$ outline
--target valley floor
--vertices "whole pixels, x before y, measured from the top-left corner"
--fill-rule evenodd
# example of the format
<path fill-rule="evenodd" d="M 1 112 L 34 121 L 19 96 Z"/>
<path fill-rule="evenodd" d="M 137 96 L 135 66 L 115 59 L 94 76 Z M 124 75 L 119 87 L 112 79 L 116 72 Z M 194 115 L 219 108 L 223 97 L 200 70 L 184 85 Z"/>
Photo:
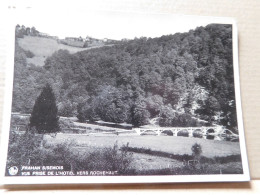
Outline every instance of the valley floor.
<path fill-rule="evenodd" d="M 74 140 L 78 146 L 87 147 L 111 147 L 117 142 L 120 147 L 129 143 L 129 147 L 148 148 L 152 150 L 159 151 L 167 152 L 175 154 L 192 154 L 191 148 L 193 144 L 197 143 L 201 145 L 203 151 L 202 155 L 209 158 L 212 158 L 216 156 L 222 156 L 235 155 L 240 154 L 240 149 L 239 142 L 234 142 L 211 140 L 207 140 L 199 138 L 182 137 L 166 136 L 130 136 L 122 136 L 124 135 L 116 136 L 109 136 L 105 135 L 101 136 L 92 136 L 77 134 L 57 134 L 55 138 L 45 135 L 48 142 L 59 143 L 70 140 Z"/>

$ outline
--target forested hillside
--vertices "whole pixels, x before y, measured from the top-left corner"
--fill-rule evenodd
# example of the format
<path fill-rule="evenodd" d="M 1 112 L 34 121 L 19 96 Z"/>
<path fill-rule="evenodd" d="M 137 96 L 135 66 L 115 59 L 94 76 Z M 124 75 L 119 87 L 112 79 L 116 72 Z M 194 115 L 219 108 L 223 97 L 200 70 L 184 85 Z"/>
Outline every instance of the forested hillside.
<path fill-rule="evenodd" d="M 118 123 L 125 122 L 138 126 L 147 124 L 150 118 L 159 117 L 159 125 L 164 126 L 189 126 L 221 124 L 235 131 L 237 126 L 236 115 L 233 70 L 232 41 L 232 25 L 212 24 L 205 27 L 199 27 L 186 33 L 179 33 L 172 35 L 168 35 L 157 38 L 140 38 L 128 41 L 123 41 L 111 47 L 103 47 L 79 52 L 72 54 L 65 50 L 59 50 L 45 60 L 45 65 L 40 67 L 27 63 L 26 59 L 31 57 L 30 52 L 23 50 L 16 40 L 13 106 L 13 112 L 31 113 L 33 105 L 43 86 L 47 83 L 51 85 L 55 93 L 60 116 L 77 116 L 80 121 L 91 120 L 101 120 Z"/>

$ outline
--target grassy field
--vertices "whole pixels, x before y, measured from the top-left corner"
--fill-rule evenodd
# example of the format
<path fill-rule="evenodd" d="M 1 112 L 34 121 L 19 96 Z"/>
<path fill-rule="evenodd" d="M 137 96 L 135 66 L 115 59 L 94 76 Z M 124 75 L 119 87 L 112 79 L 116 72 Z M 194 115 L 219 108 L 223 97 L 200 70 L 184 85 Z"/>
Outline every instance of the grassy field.
<path fill-rule="evenodd" d="M 89 48 L 82 48 L 74 47 L 58 43 L 56 40 L 48 38 L 41 37 L 25 36 L 23 36 L 25 37 L 18 40 L 19 44 L 23 49 L 31 51 L 35 56 L 32 58 L 28 58 L 26 62 L 31 63 L 37 66 L 43 66 L 44 64 L 45 59 L 50 56 L 56 51 L 57 51 L 61 49 L 67 50 L 71 53 L 75 53 L 81 51 L 91 49 Z"/>
<path fill-rule="evenodd" d="M 229 155 L 240 154 L 240 148 L 238 142 L 231 142 L 211 140 L 207 140 L 199 138 L 176 137 L 172 136 L 105 136 L 92 136 L 72 134 L 57 134 L 56 139 L 49 136 L 45 136 L 49 143 L 60 143 L 65 141 L 63 140 L 71 139 L 76 141 L 78 146 L 85 147 L 106 147 L 113 146 L 117 140 L 119 146 L 123 146 L 129 142 L 129 147 L 148 148 L 152 150 L 167 152 L 175 154 L 191 154 L 191 148 L 193 144 L 197 143 L 201 145 L 203 151 L 202 155 L 206 157 L 211 158 L 217 156 L 225 156 Z"/>
<path fill-rule="evenodd" d="M 198 138 L 179 137 L 169 136 L 140 136 L 136 135 L 128 136 L 115 136 L 110 135 L 98 136 L 91 136 L 76 134 L 57 134 L 56 137 L 52 137 L 45 135 L 45 139 L 49 144 L 66 143 L 70 140 L 74 143 L 73 153 L 80 156 L 83 156 L 94 151 L 100 150 L 111 147 L 117 142 L 119 148 L 129 143 L 129 147 L 134 148 L 148 148 L 153 151 L 157 151 L 166 152 L 177 155 L 192 154 L 191 148 L 193 144 L 198 143 L 202 146 L 202 156 L 212 159 L 215 157 L 226 157 L 232 155 L 239 155 L 240 153 L 239 142 L 233 142 L 209 140 Z M 242 166 L 241 162 L 235 160 L 231 162 L 221 163 L 218 162 L 214 163 L 202 163 L 203 169 L 194 169 L 186 166 L 184 161 L 172 158 L 160 156 L 155 154 L 149 154 L 132 152 L 133 160 L 128 168 L 131 170 L 135 170 L 133 174 L 148 175 L 187 174 L 238 174 L 242 173 Z"/>

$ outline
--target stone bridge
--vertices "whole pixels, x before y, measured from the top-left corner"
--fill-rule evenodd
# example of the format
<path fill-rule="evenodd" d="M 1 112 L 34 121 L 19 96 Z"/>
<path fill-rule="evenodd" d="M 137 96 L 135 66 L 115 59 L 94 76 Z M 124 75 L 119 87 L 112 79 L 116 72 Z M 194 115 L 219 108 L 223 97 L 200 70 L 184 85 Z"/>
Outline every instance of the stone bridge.
<path fill-rule="evenodd" d="M 229 130 L 224 130 L 222 126 L 210 126 L 208 127 L 160 127 L 142 128 L 143 127 L 138 128 L 134 128 L 135 132 L 140 135 L 144 134 L 148 132 L 152 132 L 157 134 L 158 136 L 162 133 L 167 131 L 171 131 L 173 134 L 173 136 L 178 136 L 179 131 L 188 132 L 189 137 L 193 137 L 194 132 L 196 132 L 204 136 L 211 135 L 231 134 L 234 134 Z"/>

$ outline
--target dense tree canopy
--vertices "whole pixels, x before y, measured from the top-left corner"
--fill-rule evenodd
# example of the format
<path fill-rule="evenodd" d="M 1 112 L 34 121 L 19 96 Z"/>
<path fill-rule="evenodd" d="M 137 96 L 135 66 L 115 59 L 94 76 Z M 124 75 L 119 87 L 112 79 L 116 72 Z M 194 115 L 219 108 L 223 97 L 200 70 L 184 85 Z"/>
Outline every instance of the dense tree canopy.
<path fill-rule="evenodd" d="M 100 120 L 115 122 L 127 122 L 137 126 L 147 124 L 151 118 L 159 117 L 161 126 L 178 126 L 201 125 L 198 121 L 206 120 L 208 125 L 215 123 L 224 125 L 230 128 L 236 129 L 236 115 L 233 70 L 232 41 L 232 25 L 212 24 L 205 27 L 199 27 L 186 33 L 179 33 L 172 35 L 167 35 L 157 38 L 143 38 L 119 42 L 115 45 L 88 50 L 72 54 L 65 50 L 59 50 L 46 59 L 44 67 L 38 67 L 26 64 L 26 52 L 16 45 L 14 94 L 13 111 L 30 112 L 33 106 L 31 103 L 39 93 L 39 87 L 51 82 L 58 101 L 59 115 L 66 116 L 77 116 L 81 121 L 88 120 Z"/>

